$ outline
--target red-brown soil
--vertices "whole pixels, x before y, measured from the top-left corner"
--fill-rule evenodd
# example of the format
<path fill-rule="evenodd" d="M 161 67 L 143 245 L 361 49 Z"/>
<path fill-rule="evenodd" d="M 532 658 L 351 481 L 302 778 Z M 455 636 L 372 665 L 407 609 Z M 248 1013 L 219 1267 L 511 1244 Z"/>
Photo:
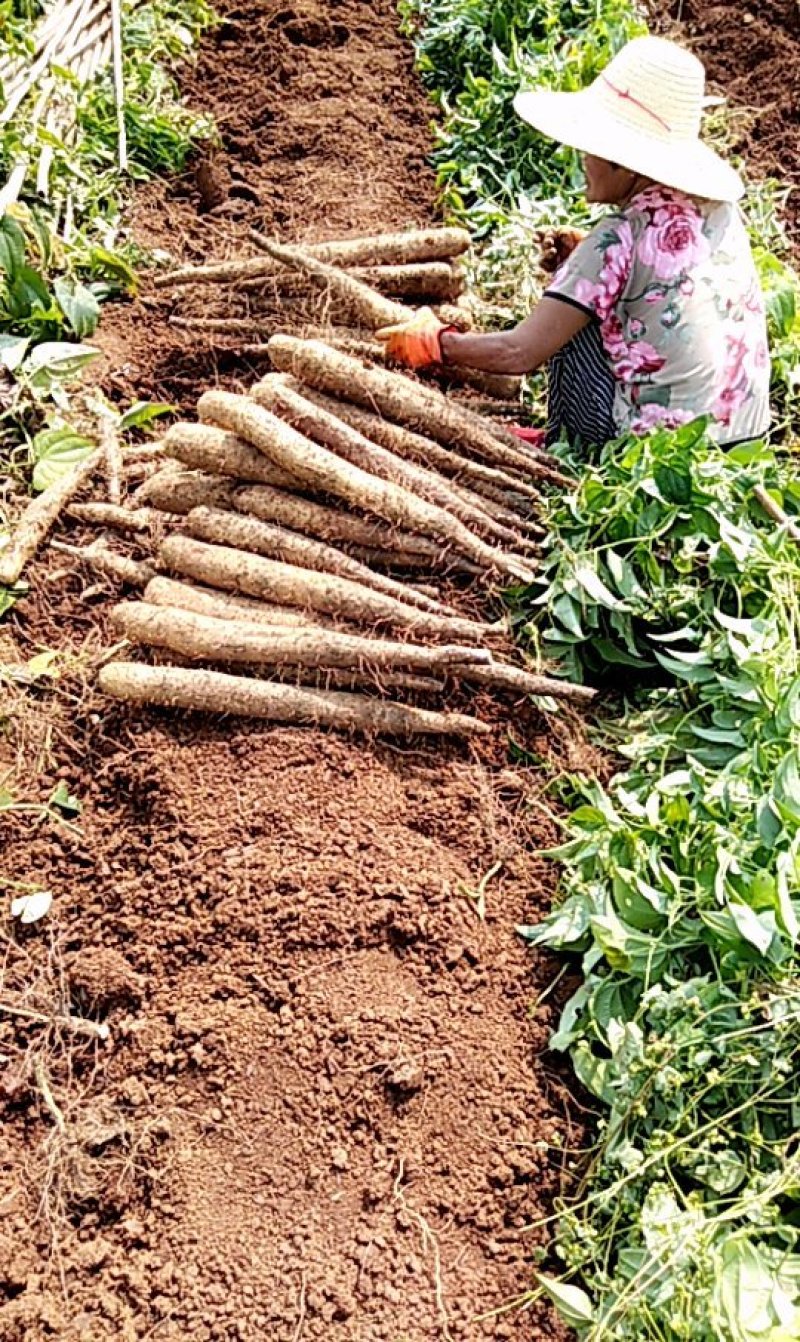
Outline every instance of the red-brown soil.
<path fill-rule="evenodd" d="M 800 8 L 796 0 L 760 0 L 753 4 L 732 0 L 673 0 L 667 15 L 680 23 L 682 40 L 689 40 L 705 63 L 711 86 L 725 95 L 733 112 L 734 149 L 744 157 L 751 181 L 769 177 L 790 189 L 785 212 L 794 250 L 800 249 L 800 167 L 798 163 L 798 124 L 800 120 L 800 63 L 797 59 L 800 41 Z M 665 18 L 662 10 L 653 19 Z"/>
<path fill-rule="evenodd" d="M 509 733 L 540 753 L 552 748 L 537 722 L 497 714 L 497 739 L 479 755 L 459 746 L 396 747 L 322 734 L 111 708 L 85 686 L 79 669 L 43 695 L 38 718 L 22 705 L 14 724 L 25 743 L 30 800 L 44 801 L 60 778 L 84 803 L 75 831 L 37 815 L 12 812 L 4 819 L 3 870 L 17 881 L 54 892 L 53 912 L 5 949 L 2 1000 L 63 1023 L 0 1016 L 2 1210 L 0 1336 L 6 1342 L 142 1342 L 146 1339 L 206 1342 L 425 1342 L 448 1339 L 563 1337 L 549 1310 L 498 1312 L 530 1285 L 538 1235 L 523 1228 L 551 1211 L 581 1137 L 546 1046 L 553 1000 L 534 1006 L 558 966 L 525 950 L 513 928 L 549 907 L 554 875 L 533 849 L 556 839 L 539 773 L 506 765 Z M 152 185 L 137 196 L 132 225 L 141 242 L 193 259 L 236 251 L 253 223 L 296 236 L 387 228 L 431 219 L 435 185 L 425 161 L 429 110 L 396 27 L 394 0 L 341 0 L 323 5 L 227 0 L 223 25 L 208 39 L 186 90 L 196 106 L 216 114 L 223 142 L 217 154 L 179 183 Z M 252 369 L 184 346 L 167 324 L 169 299 L 145 300 L 107 311 L 102 337 L 112 393 L 193 400 L 218 378 L 249 381 Z M 32 568 L 33 598 L 19 605 L 8 628 L 14 656 L 29 656 L 38 646 L 98 647 L 110 596 L 52 556 Z M 110 1027 L 106 1042 L 73 1033 L 63 1019 L 72 1012 Z M 478 918 L 475 894 L 486 877 L 486 919 Z M 567 767 L 573 729 L 563 728 Z"/>

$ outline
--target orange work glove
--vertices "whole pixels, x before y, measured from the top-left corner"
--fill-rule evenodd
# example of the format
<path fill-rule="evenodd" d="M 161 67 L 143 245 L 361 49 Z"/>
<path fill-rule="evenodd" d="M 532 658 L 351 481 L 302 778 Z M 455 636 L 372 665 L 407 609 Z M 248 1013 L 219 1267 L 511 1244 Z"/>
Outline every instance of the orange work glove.
<path fill-rule="evenodd" d="M 440 341 L 441 334 L 450 328 L 441 322 L 428 306 L 419 309 L 410 321 L 378 330 L 375 337 L 385 345 L 388 357 L 413 369 L 442 362 L 442 353 Z"/>

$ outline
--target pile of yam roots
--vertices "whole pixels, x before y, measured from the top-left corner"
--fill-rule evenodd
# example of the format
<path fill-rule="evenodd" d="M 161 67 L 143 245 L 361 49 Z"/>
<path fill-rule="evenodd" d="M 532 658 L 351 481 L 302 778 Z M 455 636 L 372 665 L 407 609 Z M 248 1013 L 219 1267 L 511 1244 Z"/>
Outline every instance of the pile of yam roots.
<path fill-rule="evenodd" d="M 357 355 L 346 341 L 275 333 L 265 345 L 272 370 L 245 395 L 210 389 L 199 399 L 196 421 L 173 424 L 162 441 L 170 462 L 138 490 L 136 515 L 144 519 L 156 510 L 167 519 L 143 598 L 114 608 L 114 627 L 129 643 L 160 650 L 158 663 L 111 661 L 99 672 L 102 691 L 127 701 L 399 735 L 446 733 L 471 738 L 491 729 L 474 715 L 442 709 L 442 699 L 461 686 L 577 700 L 589 699 L 592 691 L 524 669 L 504 621 L 484 619 L 492 590 L 533 580 L 539 530 L 534 515 L 540 488 L 567 484 L 552 459 L 436 387 L 384 366 L 360 341 Z M 380 252 L 381 239 L 354 240 L 338 267 L 304 250 L 265 243 L 270 254 L 249 263 L 287 267 L 298 281 L 323 282 L 327 301 L 371 332 L 414 311 L 382 294 L 344 262 Z M 458 229 L 403 234 L 403 265 L 416 272 L 445 248 L 464 245 Z M 205 284 L 220 281 L 220 265 L 172 272 L 163 282 Z M 241 262 L 221 263 L 224 275 Z"/>

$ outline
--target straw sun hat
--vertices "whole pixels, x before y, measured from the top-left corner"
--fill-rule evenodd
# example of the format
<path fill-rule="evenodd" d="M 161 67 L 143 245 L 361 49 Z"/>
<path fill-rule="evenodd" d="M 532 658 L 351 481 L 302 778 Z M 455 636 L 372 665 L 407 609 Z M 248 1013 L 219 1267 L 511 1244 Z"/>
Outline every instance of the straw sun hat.
<path fill-rule="evenodd" d="M 699 138 L 704 99 L 705 70 L 696 56 L 673 42 L 655 37 L 642 37 L 630 41 L 586 90 L 568 93 L 545 91 L 519 92 L 513 104 L 518 115 L 540 132 L 571 147 L 612 162 L 671 187 L 712 200 L 735 201 L 743 195 L 744 185 L 735 170 Z"/>

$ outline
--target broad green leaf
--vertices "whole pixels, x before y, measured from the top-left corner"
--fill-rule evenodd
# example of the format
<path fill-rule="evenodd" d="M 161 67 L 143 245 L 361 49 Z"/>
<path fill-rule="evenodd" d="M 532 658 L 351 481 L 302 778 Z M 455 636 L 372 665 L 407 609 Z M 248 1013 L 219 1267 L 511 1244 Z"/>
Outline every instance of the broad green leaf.
<path fill-rule="evenodd" d="M 14 372 L 23 361 L 27 352 L 30 342 L 27 337 L 20 337 L 3 333 L 0 337 L 0 365 L 10 372 Z"/>
<path fill-rule="evenodd" d="M 17 918 L 24 924 L 30 924 L 38 921 L 48 913 L 52 905 L 53 896 L 51 892 L 44 890 L 15 897 L 11 903 L 10 911 L 12 917 Z"/>
<path fill-rule="evenodd" d="M 12 281 L 25 262 L 25 235 L 19 224 L 7 214 L 0 218 L 0 267 Z"/>
<path fill-rule="evenodd" d="M 15 605 L 16 601 L 28 591 L 27 585 L 18 583 L 15 587 L 9 587 L 0 585 L 0 618 Z"/>
<path fill-rule="evenodd" d="M 594 601 L 610 610 L 615 610 L 621 607 L 623 603 L 614 595 L 599 576 L 588 560 L 579 560 L 572 570 L 574 578 Z"/>
<path fill-rule="evenodd" d="M 35 463 L 32 481 L 34 490 L 41 491 L 49 487 L 66 474 L 79 462 L 86 458 L 94 449 L 90 442 L 69 428 L 47 429 L 38 434 L 32 443 L 32 453 Z"/>
<path fill-rule="evenodd" d="M 762 955 L 766 955 L 770 948 L 775 932 L 774 915 L 758 913 L 745 903 L 729 900 L 726 906 L 741 938 L 754 946 Z"/>
<path fill-rule="evenodd" d="M 133 404 L 120 418 L 120 427 L 123 431 L 143 427 L 150 423 L 156 418 L 173 413 L 177 410 L 176 406 L 168 403 L 140 401 Z"/>
<path fill-rule="evenodd" d="M 66 381 L 74 378 L 93 360 L 99 356 L 99 350 L 87 345 L 64 342 L 42 342 L 33 349 L 22 367 L 22 371 L 27 375 L 32 385 L 40 389 L 47 389 L 53 382 Z"/>
<path fill-rule="evenodd" d="M 62 276 L 55 280 L 53 286 L 56 298 L 74 334 L 80 339 L 93 334 L 97 326 L 100 314 L 100 306 L 94 294 L 85 286 L 78 281 L 68 276 Z"/>
<path fill-rule="evenodd" d="M 789 817 L 800 823 L 800 750 L 795 749 L 785 755 L 776 772 L 773 787 L 773 799 L 777 804 L 781 814 Z"/>
<path fill-rule="evenodd" d="M 572 1053 L 572 1065 L 578 1079 L 587 1090 L 608 1105 L 612 1106 L 615 1098 L 613 1090 L 609 1084 L 609 1076 L 611 1069 L 611 1060 L 607 1058 L 597 1058 L 585 1040 L 579 1040 Z"/>
<path fill-rule="evenodd" d="M 672 655 L 660 652 L 656 649 L 654 653 L 659 664 L 667 671 L 677 678 L 691 683 L 700 684 L 707 683 L 715 678 L 714 670 L 706 654 L 702 652 L 677 654 Z"/>
<path fill-rule="evenodd" d="M 33 679 L 45 676 L 53 677 L 57 675 L 55 665 L 60 655 L 59 650 L 49 649 L 30 658 L 27 663 L 27 669 Z"/>
<path fill-rule="evenodd" d="M 654 477 L 659 492 L 664 500 L 669 503 L 681 505 L 689 503 L 692 497 L 692 481 L 691 476 L 687 468 L 677 468 L 665 465 L 656 467 Z"/>
<path fill-rule="evenodd" d="M 584 896 L 569 898 L 565 904 L 551 913 L 540 923 L 528 926 L 518 926 L 516 930 L 524 939 L 535 945 L 547 944 L 558 947 L 571 946 L 582 939 L 588 930 L 591 910 Z"/>
<path fill-rule="evenodd" d="M 536 1272 L 535 1277 L 537 1282 L 555 1306 L 560 1316 L 568 1326 L 578 1328 L 593 1323 L 595 1316 L 591 1299 L 585 1291 L 573 1285 L 544 1274 Z"/>
<path fill-rule="evenodd" d="M 78 815 L 82 809 L 82 804 L 78 798 L 70 793 L 66 782 L 62 780 L 57 786 L 49 798 L 49 805 L 54 806 L 66 814 Z"/>

